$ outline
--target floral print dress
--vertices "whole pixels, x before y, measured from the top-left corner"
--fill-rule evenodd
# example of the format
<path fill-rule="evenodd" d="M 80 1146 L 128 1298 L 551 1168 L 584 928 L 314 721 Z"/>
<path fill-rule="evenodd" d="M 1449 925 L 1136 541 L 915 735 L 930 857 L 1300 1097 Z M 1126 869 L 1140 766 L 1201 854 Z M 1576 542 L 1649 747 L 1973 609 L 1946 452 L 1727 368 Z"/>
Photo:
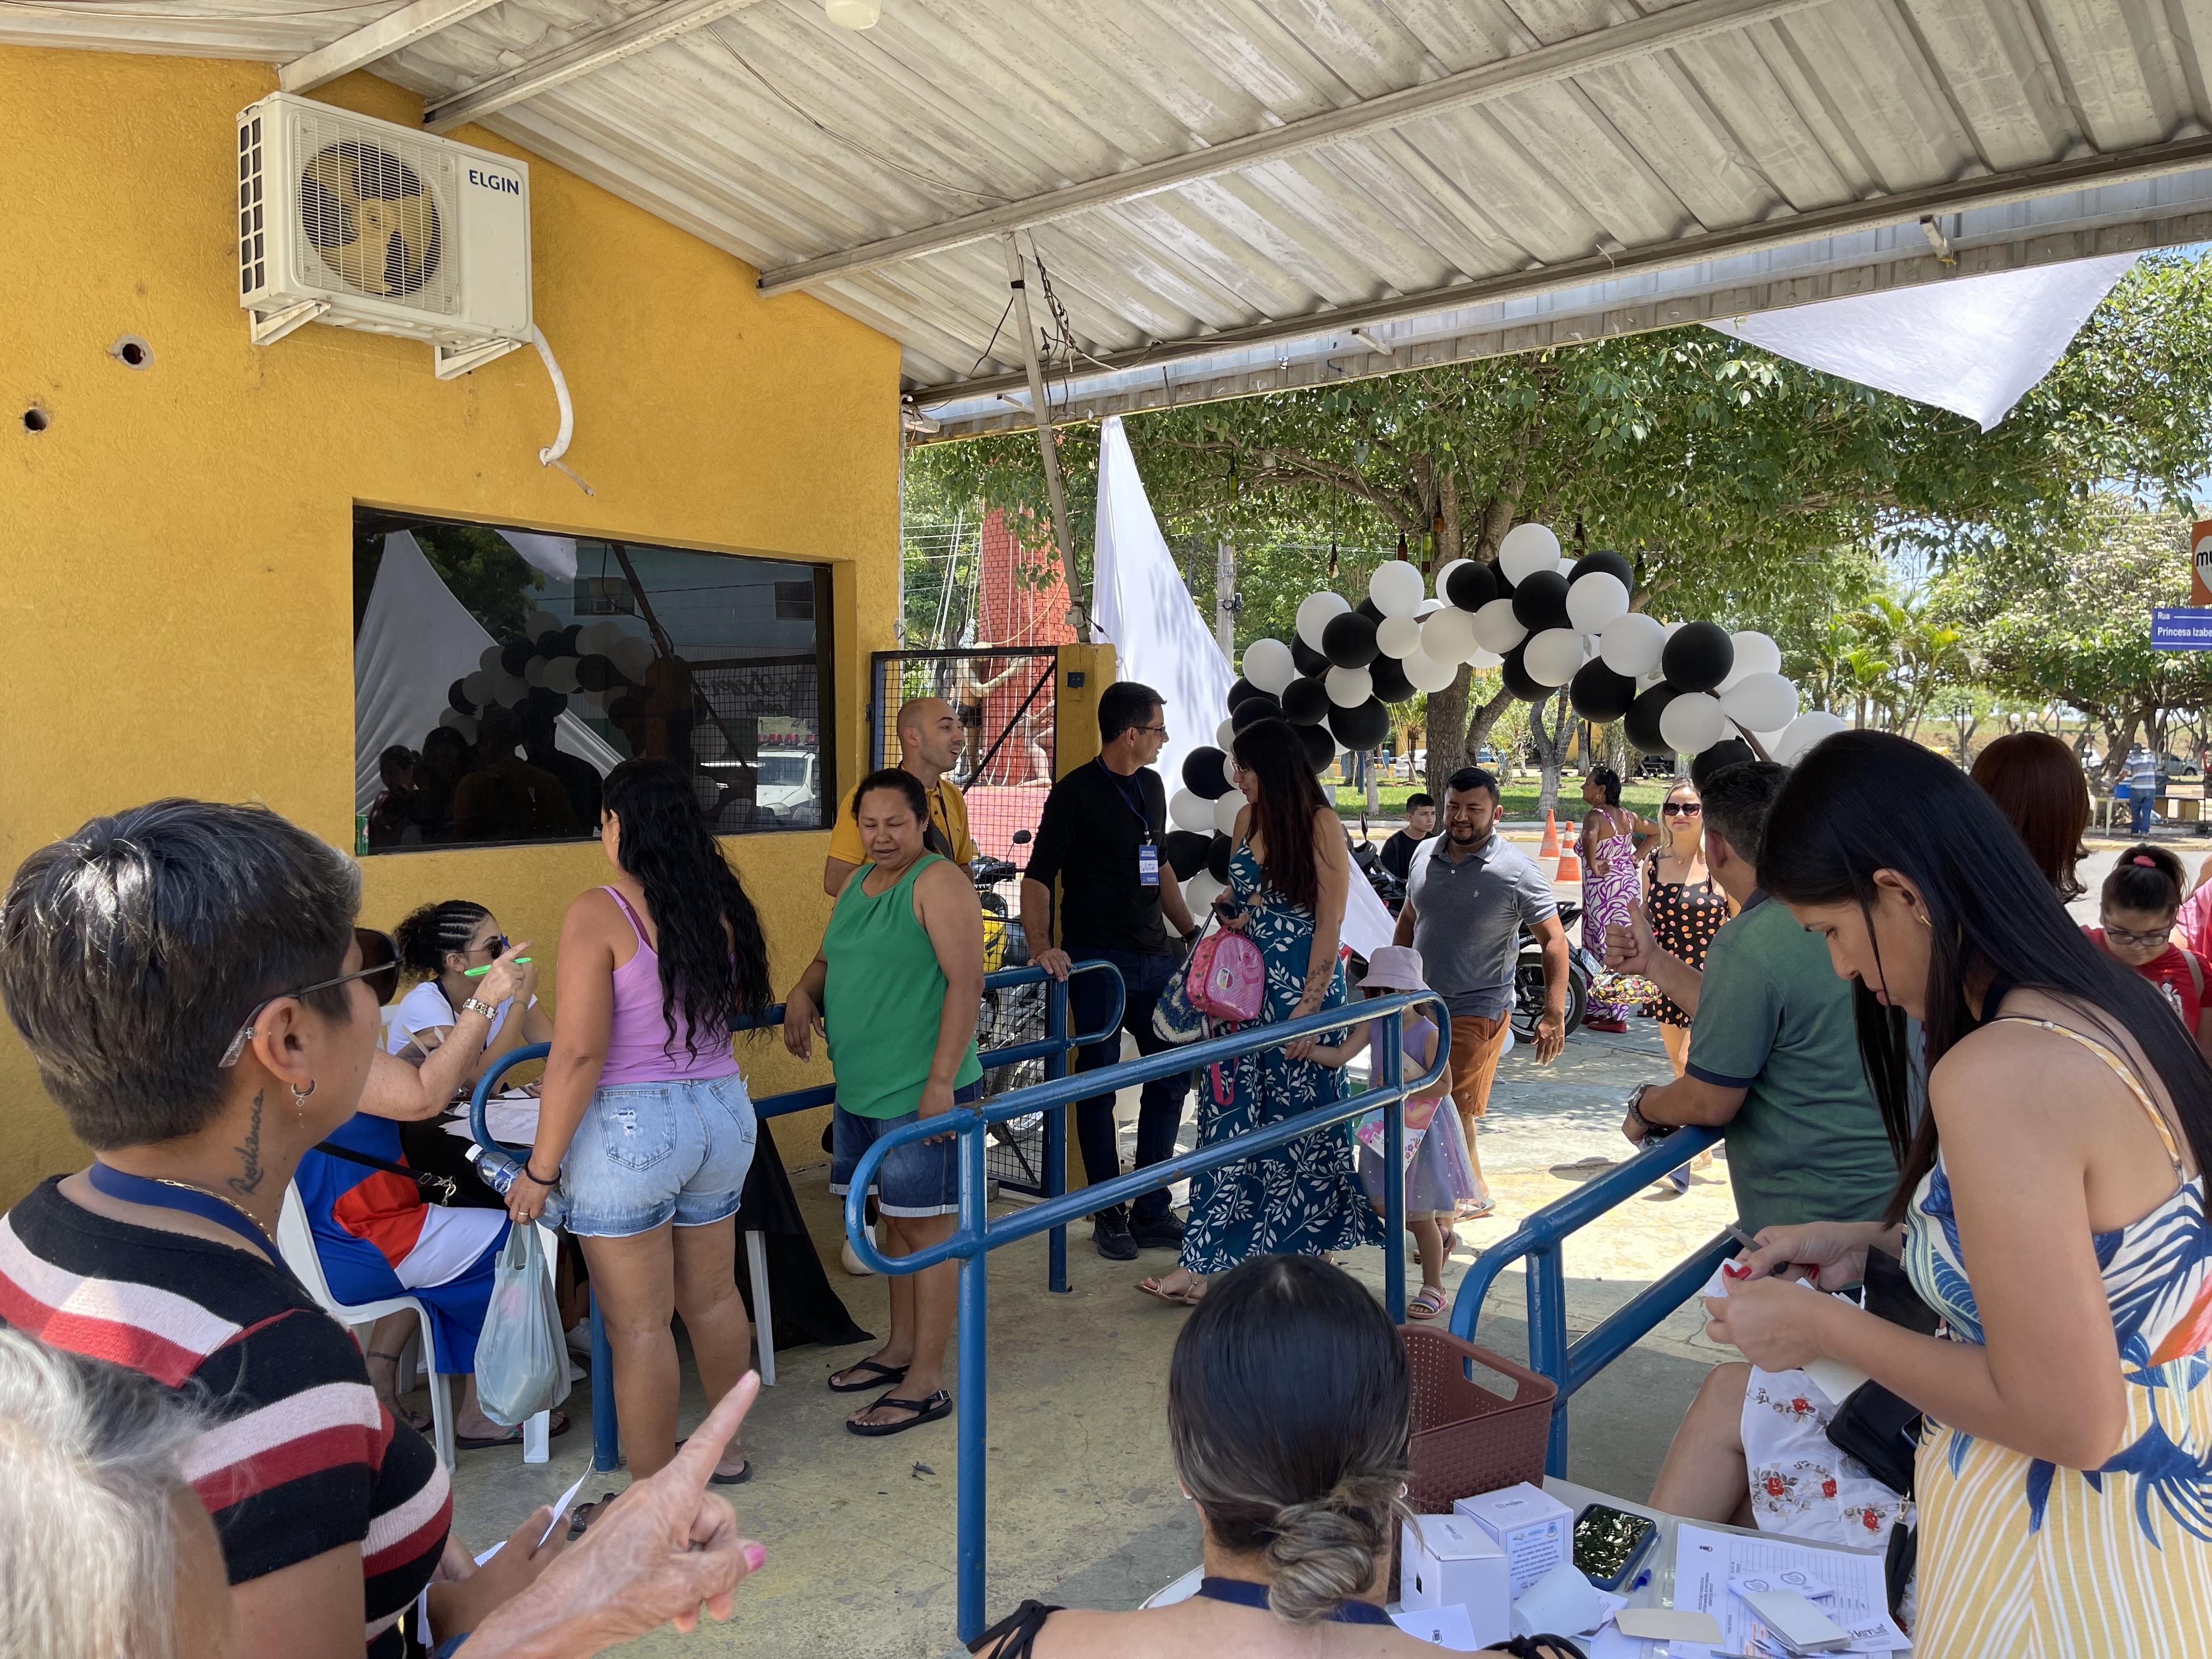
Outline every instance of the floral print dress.
<path fill-rule="evenodd" d="M 1258 1254 L 1314 1255 L 1382 1243 L 1383 1231 L 1358 1179 L 1349 1124 L 1340 1124 L 1194 1176 L 1180 1265 L 1194 1273 L 1219 1273 Z M 1209 1146 L 1344 1098 L 1347 1084 L 1341 1071 L 1287 1058 L 1279 1048 L 1245 1056 L 1197 1074 L 1200 1146 Z M 1246 908 L 1245 937 L 1259 949 L 1266 963 L 1267 989 L 1259 1024 L 1285 1023 L 1302 994 L 1316 924 L 1313 912 L 1273 891 L 1249 844 L 1240 844 L 1230 862 L 1230 887 Z M 1342 1006 L 1347 996 L 1340 959 L 1322 1003 L 1324 1009 Z"/>

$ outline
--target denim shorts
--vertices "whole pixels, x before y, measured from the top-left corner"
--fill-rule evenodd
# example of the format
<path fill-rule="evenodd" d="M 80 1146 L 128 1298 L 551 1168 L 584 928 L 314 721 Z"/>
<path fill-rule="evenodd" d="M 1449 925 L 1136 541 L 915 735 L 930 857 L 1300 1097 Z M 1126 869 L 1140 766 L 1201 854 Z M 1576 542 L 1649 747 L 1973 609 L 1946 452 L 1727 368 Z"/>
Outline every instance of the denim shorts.
<path fill-rule="evenodd" d="M 878 1166 L 871 1188 L 882 1214 L 911 1218 L 957 1213 L 959 1206 L 958 1139 L 911 1143 L 892 1150 Z M 894 1130 L 919 1121 L 918 1111 L 884 1119 L 850 1113 L 841 1107 L 833 1108 L 833 1151 L 830 1192 L 845 1196 L 863 1155 L 875 1142 Z M 969 1104 L 982 1096 L 981 1080 L 955 1091 L 954 1103 Z"/>
<path fill-rule="evenodd" d="M 644 1233 L 672 1220 L 677 1226 L 702 1226 L 726 1220 L 737 1212 L 756 1146 L 758 1127 L 743 1076 L 734 1073 L 718 1079 L 617 1085 L 595 1091 L 563 1161 L 561 1186 L 571 1206 L 564 1226 L 572 1235 L 620 1237 Z"/>

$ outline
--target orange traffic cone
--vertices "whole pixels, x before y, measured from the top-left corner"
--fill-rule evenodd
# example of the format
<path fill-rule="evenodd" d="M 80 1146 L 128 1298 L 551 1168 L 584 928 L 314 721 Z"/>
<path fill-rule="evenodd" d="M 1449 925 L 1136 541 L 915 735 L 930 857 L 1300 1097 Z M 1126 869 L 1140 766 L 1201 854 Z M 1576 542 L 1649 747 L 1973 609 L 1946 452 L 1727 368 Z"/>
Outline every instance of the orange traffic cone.
<path fill-rule="evenodd" d="M 1559 883 L 1581 883 L 1582 873 L 1578 858 L 1572 850 L 1560 853 L 1555 879 Z"/>
<path fill-rule="evenodd" d="M 1555 814 L 1553 811 L 1547 810 L 1545 828 L 1538 855 L 1540 860 L 1553 859 L 1559 855 L 1560 847 Z"/>

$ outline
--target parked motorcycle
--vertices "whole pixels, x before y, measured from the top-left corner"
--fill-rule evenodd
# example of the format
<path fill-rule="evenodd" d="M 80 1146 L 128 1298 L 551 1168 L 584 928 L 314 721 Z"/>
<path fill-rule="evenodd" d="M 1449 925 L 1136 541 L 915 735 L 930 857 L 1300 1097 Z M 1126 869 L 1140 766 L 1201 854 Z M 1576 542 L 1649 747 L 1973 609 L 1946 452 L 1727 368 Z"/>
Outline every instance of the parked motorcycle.
<path fill-rule="evenodd" d="M 1533 1042 L 1547 1002 L 1542 949 L 1528 930 L 1522 931 L 1514 983 L 1515 999 L 1510 1018 L 1516 1042 Z M 1583 912 L 1580 904 L 1567 901 L 1559 905 L 1558 920 L 1566 931 L 1569 960 L 1565 1033 L 1571 1036 L 1582 1024 L 1586 1015 L 1592 979 L 1604 969 L 1601 960 L 1576 940 L 1574 926 Z"/>

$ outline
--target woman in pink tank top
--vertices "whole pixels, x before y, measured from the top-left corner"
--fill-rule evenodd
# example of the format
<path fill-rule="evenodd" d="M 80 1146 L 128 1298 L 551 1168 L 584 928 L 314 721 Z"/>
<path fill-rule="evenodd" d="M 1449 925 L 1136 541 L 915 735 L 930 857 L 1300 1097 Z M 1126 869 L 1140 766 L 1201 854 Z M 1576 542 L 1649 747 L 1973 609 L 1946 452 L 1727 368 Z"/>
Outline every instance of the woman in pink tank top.
<path fill-rule="evenodd" d="M 600 837 L 617 879 L 582 894 L 568 908 L 559 948 L 554 1031 L 532 1152 L 508 1195 L 516 1221 L 534 1220 L 556 1183 L 568 1202 L 567 1229 L 581 1241 L 614 1352 L 613 1383 L 633 1480 L 652 1475 L 672 1459 L 679 1376 L 670 1317 L 681 1312 L 708 1399 L 718 1400 L 743 1377 L 750 1359 L 750 1326 L 735 1275 L 736 1214 L 757 1136 L 753 1109 L 732 1048 L 732 1021 L 757 1014 L 769 1002 L 767 961 L 757 915 L 714 836 L 684 775 L 666 761 L 627 761 L 605 777 Z M 748 1480 L 750 1465 L 733 1439 L 713 1479 L 723 1485 Z"/>

